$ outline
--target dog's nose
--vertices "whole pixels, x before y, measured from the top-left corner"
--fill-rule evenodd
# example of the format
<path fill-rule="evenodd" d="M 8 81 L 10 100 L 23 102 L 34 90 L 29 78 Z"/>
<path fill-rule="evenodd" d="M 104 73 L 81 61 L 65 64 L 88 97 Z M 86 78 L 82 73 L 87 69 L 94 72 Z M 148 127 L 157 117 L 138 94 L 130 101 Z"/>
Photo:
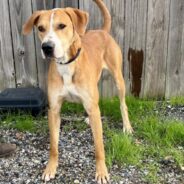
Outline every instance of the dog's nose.
<path fill-rule="evenodd" d="M 54 53 L 54 47 L 55 47 L 54 43 L 49 41 L 50 42 L 44 42 L 42 45 L 42 49 L 46 57 L 53 57 Z"/>

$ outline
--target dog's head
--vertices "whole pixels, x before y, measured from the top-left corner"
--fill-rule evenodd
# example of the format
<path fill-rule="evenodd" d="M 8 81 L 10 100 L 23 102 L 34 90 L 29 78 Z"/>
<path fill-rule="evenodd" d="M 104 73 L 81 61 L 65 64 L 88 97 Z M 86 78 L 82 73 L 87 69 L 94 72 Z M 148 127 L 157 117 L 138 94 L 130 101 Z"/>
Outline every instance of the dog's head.
<path fill-rule="evenodd" d="M 34 26 L 36 26 L 41 43 L 42 48 L 41 50 L 43 58 L 55 58 L 59 60 L 62 60 L 63 63 L 67 61 L 69 56 L 70 57 L 72 54 L 76 54 L 77 49 L 79 49 L 81 43 L 80 40 L 80 36 L 84 35 L 87 26 L 88 20 L 88 15 L 86 12 L 76 9 L 70 8 L 67 8 L 63 9 L 56 9 L 45 11 L 47 10 L 40 11 L 36 11 L 28 20 L 23 26 L 23 34 L 26 35 L 30 33 Z"/>

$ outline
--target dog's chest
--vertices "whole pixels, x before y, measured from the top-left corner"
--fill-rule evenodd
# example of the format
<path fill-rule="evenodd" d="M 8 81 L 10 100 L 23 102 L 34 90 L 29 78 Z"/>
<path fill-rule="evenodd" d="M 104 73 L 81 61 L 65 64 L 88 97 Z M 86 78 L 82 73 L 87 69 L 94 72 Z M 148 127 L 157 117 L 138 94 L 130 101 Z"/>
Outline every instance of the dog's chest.
<path fill-rule="evenodd" d="M 58 71 L 61 76 L 63 80 L 63 87 L 61 91 L 61 94 L 60 95 L 66 100 L 72 102 L 81 102 L 82 98 L 82 89 L 81 89 L 74 84 L 72 80 L 74 74 L 74 70 L 67 65 L 62 66 L 58 65 Z"/>

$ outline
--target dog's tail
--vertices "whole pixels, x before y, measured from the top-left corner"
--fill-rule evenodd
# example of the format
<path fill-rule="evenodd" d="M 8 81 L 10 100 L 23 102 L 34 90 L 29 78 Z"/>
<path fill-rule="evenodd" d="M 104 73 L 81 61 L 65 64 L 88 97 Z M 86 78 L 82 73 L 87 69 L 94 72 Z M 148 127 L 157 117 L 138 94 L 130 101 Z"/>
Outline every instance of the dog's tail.
<path fill-rule="evenodd" d="M 102 29 L 105 31 L 110 32 L 111 26 L 111 16 L 108 9 L 107 8 L 104 2 L 102 1 L 104 0 L 92 0 L 95 1 L 98 6 L 100 9 L 103 15 L 104 19 L 104 23 Z"/>

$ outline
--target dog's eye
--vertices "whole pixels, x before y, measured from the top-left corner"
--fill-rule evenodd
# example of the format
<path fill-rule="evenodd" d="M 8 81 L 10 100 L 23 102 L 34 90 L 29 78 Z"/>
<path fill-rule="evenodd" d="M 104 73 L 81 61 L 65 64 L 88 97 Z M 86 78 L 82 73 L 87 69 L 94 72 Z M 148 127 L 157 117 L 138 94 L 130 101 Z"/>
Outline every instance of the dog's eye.
<path fill-rule="evenodd" d="M 38 30 L 41 32 L 45 32 L 45 28 L 42 26 L 38 26 Z"/>
<path fill-rule="evenodd" d="M 64 24 L 59 24 L 58 27 L 58 29 L 62 29 L 61 30 L 65 28 L 67 26 Z"/>

